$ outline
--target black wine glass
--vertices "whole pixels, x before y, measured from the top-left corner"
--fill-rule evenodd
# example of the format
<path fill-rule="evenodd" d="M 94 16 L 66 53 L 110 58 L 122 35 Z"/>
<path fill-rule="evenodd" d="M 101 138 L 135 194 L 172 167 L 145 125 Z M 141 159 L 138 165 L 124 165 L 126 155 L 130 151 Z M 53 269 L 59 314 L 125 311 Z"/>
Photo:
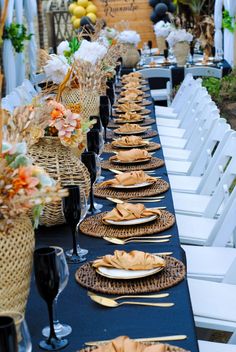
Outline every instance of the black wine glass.
<path fill-rule="evenodd" d="M 89 208 L 88 213 L 92 214 L 96 214 L 100 212 L 100 210 L 96 209 L 94 205 L 94 199 L 93 188 L 93 184 L 95 183 L 97 175 L 96 155 L 93 151 L 90 151 L 82 153 L 81 158 L 81 160 L 87 168 L 90 174 L 90 183 L 91 181 L 90 188 L 90 204 Z"/>
<path fill-rule="evenodd" d="M 168 59 L 169 54 L 169 50 L 168 49 L 164 49 L 164 57 L 166 62 Z"/>
<path fill-rule="evenodd" d="M 81 219 L 82 207 L 83 206 L 82 201 L 82 196 L 79 185 L 69 185 L 65 187 L 69 193 L 68 197 L 63 198 L 63 211 L 66 221 L 66 223 L 70 226 L 72 235 L 72 240 L 73 246 L 72 250 L 66 251 L 67 262 L 73 264 L 83 262 L 87 259 L 77 251 L 81 248 L 77 244 L 76 236 L 77 230 L 77 226 Z"/>
<path fill-rule="evenodd" d="M 92 151 L 99 155 L 100 147 L 100 133 L 98 129 L 91 129 L 87 134 L 87 149 L 88 151 Z"/>
<path fill-rule="evenodd" d="M 112 107 L 115 101 L 115 93 L 114 82 L 111 78 L 111 80 L 108 80 L 107 83 L 106 95 L 107 95 L 110 101 L 111 107 Z"/>
<path fill-rule="evenodd" d="M 152 47 L 153 43 L 152 45 L 152 40 L 148 40 L 147 44 L 150 51 L 150 56 L 151 54 Z"/>
<path fill-rule="evenodd" d="M 19 351 L 18 350 L 18 346 L 16 330 L 14 320 L 12 317 L 6 316 L 1 316 L 0 319 L 0 351 L 15 352 Z"/>
<path fill-rule="evenodd" d="M 102 124 L 104 128 L 104 132 L 105 142 L 107 142 L 107 128 L 109 121 L 109 120 L 111 113 L 111 105 L 108 97 L 106 96 L 101 96 L 100 99 L 100 116 Z"/>
<path fill-rule="evenodd" d="M 59 290 L 60 281 L 59 268 L 59 264 L 56 256 L 56 252 L 55 248 L 50 247 L 38 248 L 40 249 L 35 250 L 34 255 L 34 268 L 36 284 L 39 293 L 42 298 L 46 301 L 48 308 L 50 327 L 50 334 L 47 340 L 43 340 L 39 342 L 39 346 L 44 350 L 51 351 L 56 351 L 61 349 L 68 345 L 68 339 L 59 339 L 56 335 L 53 322 L 53 304 L 54 300 L 58 294 Z"/>
<path fill-rule="evenodd" d="M 194 45 L 191 45 L 190 48 L 191 62 L 193 65 L 194 61 Z"/>
<path fill-rule="evenodd" d="M 101 116 L 90 116 L 90 121 L 95 120 L 96 120 L 96 123 L 92 126 L 91 130 L 98 129 L 101 133 L 103 129 L 102 123 L 100 117 Z"/>

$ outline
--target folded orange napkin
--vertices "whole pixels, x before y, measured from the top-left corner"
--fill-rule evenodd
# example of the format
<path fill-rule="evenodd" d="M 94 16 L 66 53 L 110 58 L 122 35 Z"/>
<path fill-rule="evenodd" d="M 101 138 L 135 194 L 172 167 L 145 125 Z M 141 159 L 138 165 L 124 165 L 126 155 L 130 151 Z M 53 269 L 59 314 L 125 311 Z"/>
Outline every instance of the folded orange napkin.
<path fill-rule="evenodd" d="M 139 96 L 145 95 L 143 94 L 145 93 L 141 90 L 136 88 L 127 88 L 127 89 L 121 92 L 121 96 L 127 96 L 125 95 L 133 93 L 138 95 Z"/>
<path fill-rule="evenodd" d="M 100 266 L 134 271 L 137 270 L 148 270 L 166 266 L 165 265 L 165 260 L 162 258 L 151 254 L 136 250 L 134 250 L 128 253 L 124 251 L 115 250 L 114 255 L 106 255 L 94 261 L 92 265 L 95 268 L 102 267 Z"/>
<path fill-rule="evenodd" d="M 161 214 L 160 210 L 153 208 L 145 208 L 144 204 L 139 203 L 135 204 L 125 203 L 121 203 L 123 204 L 117 204 L 117 206 L 111 211 L 106 214 L 102 219 L 106 224 L 106 220 L 120 221 L 127 220 L 131 220 L 138 219 L 151 216 L 156 214 L 159 215 Z"/>
<path fill-rule="evenodd" d="M 125 83 L 124 88 L 135 88 L 140 87 L 140 83 L 138 82 L 130 82 L 126 84 Z"/>
<path fill-rule="evenodd" d="M 141 72 L 135 71 L 136 72 L 131 72 L 122 76 L 123 77 L 137 77 L 142 78 L 143 76 Z"/>
<path fill-rule="evenodd" d="M 130 124 L 128 123 L 121 126 L 117 129 L 114 131 L 121 132 L 139 132 L 147 130 L 147 127 L 141 127 L 137 124 Z"/>
<path fill-rule="evenodd" d="M 127 136 L 119 138 L 111 142 L 113 146 L 119 145 L 124 146 L 135 146 L 139 145 L 144 144 L 145 141 L 141 138 L 143 137 L 135 136 L 130 135 L 132 136 Z"/>
<path fill-rule="evenodd" d="M 122 81 L 123 85 L 124 83 L 135 82 L 139 83 L 141 80 L 141 78 L 140 77 L 136 77 L 128 76 L 130 77 L 125 77 L 123 78 L 122 76 Z"/>
<path fill-rule="evenodd" d="M 140 149 L 132 149 L 130 150 L 124 151 L 120 151 L 115 155 L 111 157 L 110 156 L 110 161 L 117 160 L 124 162 L 130 162 L 134 161 L 141 160 L 151 159 L 151 155 L 148 152 L 148 151 Z"/>
<path fill-rule="evenodd" d="M 150 345 L 148 346 L 142 343 L 138 342 L 135 341 L 125 336 L 121 336 L 117 338 L 106 344 L 100 346 L 93 351 L 100 352 L 167 352 L 167 348 L 164 344 L 160 344 Z"/>
<path fill-rule="evenodd" d="M 119 119 L 130 121 L 138 120 L 142 119 L 142 115 L 141 115 L 136 112 L 127 112 L 124 114 L 119 115 Z"/>
<path fill-rule="evenodd" d="M 147 174 L 143 171 L 142 170 L 140 171 L 136 171 L 123 173 L 115 176 L 115 178 L 113 179 L 108 180 L 101 183 L 100 186 L 101 186 L 122 185 L 127 186 L 138 184 L 145 182 L 149 182 L 152 183 L 156 182 L 157 179 L 154 177 L 152 177 Z"/>
<path fill-rule="evenodd" d="M 119 104 L 117 108 L 121 111 L 123 112 L 138 111 L 142 109 L 143 108 L 139 105 L 135 103 L 131 102 L 127 102 L 125 103 L 120 105 Z"/>
<path fill-rule="evenodd" d="M 118 100 L 119 103 L 122 103 L 128 101 L 142 101 L 142 97 L 138 97 L 140 96 L 138 94 L 133 92 L 134 93 L 129 93 L 125 95 L 125 97 Z"/>

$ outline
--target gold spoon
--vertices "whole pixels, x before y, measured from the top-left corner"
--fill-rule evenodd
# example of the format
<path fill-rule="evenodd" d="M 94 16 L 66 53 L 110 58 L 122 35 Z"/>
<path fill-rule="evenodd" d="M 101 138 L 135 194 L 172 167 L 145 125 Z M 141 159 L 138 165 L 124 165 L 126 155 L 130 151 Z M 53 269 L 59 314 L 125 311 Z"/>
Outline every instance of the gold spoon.
<path fill-rule="evenodd" d="M 169 296 L 169 293 L 161 293 L 163 294 L 146 295 L 125 295 L 111 298 L 114 300 L 114 301 L 122 299 L 131 298 L 148 298 L 146 299 L 153 298 L 164 298 Z M 91 297 L 92 296 L 96 296 L 104 298 L 108 298 L 107 297 L 101 296 L 94 293 L 88 290 L 87 295 Z"/>
<path fill-rule="evenodd" d="M 91 295 L 90 298 L 95 302 L 103 306 L 109 307 L 110 308 L 114 308 L 118 307 L 122 305 L 139 305 L 157 307 L 170 307 L 174 306 L 174 303 L 156 303 L 138 302 L 134 302 L 130 301 L 121 302 L 119 303 L 112 299 L 99 296 L 95 295 Z"/>
<path fill-rule="evenodd" d="M 124 240 L 112 237 L 103 237 L 103 239 L 109 242 L 114 244 L 118 244 L 123 245 L 132 242 L 142 242 L 150 239 L 151 240 L 157 240 L 153 242 L 168 242 L 169 240 L 172 236 L 170 235 L 167 235 L 163 236 L 159 236 L 141 237 L 131 237 L 127 239 L 124 239 Z M 168 239 L 168 241 L 165 240 Z M 158 241 L 159 240 L 161 241 Z"/>
<path fill-rule="evenodd" d="M 163 198 L 158 199 L 160 198 L 140 199 L 133 199 L 123 200 L 115 198 L 110 197 L 106 197 L 106 199 L 117 204 L 131 203 L 135 202 L 142 203 L 153 203 L 160 202 Z M 159 207 L 155 209 L 158 209 L 163 210 L 167 208 L 165 207 Z"/>
<path fill-rule="evenodd" d="M 184 340 L 188 338 L 187 335 L 169 335 L 171 336 L 166 336 L 147 338 L 142 338 L 134 339 L 135 341 L 140 342 L 160 342 L 165 341 L 163 342 L 170 341 L 175 341 Z M 86 342 L 85 345 L 88 346 L 96 346 L 108 343 L 112 340 L 104 340 L 102 341 L 96 341 Z"/>

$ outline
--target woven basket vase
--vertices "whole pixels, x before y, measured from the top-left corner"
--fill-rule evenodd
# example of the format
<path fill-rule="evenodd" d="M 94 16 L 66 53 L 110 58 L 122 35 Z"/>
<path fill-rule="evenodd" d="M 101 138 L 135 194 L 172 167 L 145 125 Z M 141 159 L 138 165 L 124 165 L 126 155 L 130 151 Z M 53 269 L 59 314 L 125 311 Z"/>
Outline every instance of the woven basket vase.
<path fill-rule="evenodd" d="M 0 232 L 0 312 L 9 311 L 20 312 L 24 314 L 29 292 L 30 283 L 32 268 L 32 261 L 35 242 L 34 237 L 34 231 L 30 220 L 27 216 L 22 216 L 16 219 L 15 218 L 13 225 L 8 232 Z"/>
<path fill-rule="evenodd" d="M 61 186 L 70 185 L 79 185 L 84 190 L 87 197 L 88 197 L 90 188 L 90 176 L 88 171 L 84 164 L 74 155 L 72 150 L 62 145 L 58 137 L 44 137 L 36 144 L 30 148 L 29 153 L 35 164 L 43 168 L 55 181 L 60 183 Z M 39 221 L 40 225 L 51 226 L 65 223 L 65 221 L 62 210 L 62 201 L 51 203 L 45 206 Z"/>
<path fill-rule="evenodd" d="M 125 52 L 122 56 L 123 62 L 122 64 L 124 68 L 132 68 L 136 67 L 136 66 L 140 60 L 140 55 L 137 49 L 134 45 L 130 44 L 124 44 Z"/>
<path fill-rule="evenodd" d="M 165 49 L 166 49 L 166 44 L 165 39 L 167 38 L 160 36 L 156 36 L 156 39 L 157 47 L 159 50 L 160 54 L 163 54 Z"/>
<path fill-rule="evenodd" d="M 183 66 L 186 64 L 190 51 L 190 46 L 188 42 L 179 42 L 175 44 L 173 48 L 174 50 L 174 54 L 176 58 L 177 65 L 179 66 Z"/>
<path fill-rule="evenodd" d="M 99 110 L 100 98 L 99 93 L 95 92 L 91 92 L 89 91 L 81 96 L 80 89 L 78 88 L 70 88 L 66 87 L 62 94 L 62 103 L 72 111 L 76 113 L 80 113 L 82 118 L 87 121 L 91 116 L 99 116 Z"/>

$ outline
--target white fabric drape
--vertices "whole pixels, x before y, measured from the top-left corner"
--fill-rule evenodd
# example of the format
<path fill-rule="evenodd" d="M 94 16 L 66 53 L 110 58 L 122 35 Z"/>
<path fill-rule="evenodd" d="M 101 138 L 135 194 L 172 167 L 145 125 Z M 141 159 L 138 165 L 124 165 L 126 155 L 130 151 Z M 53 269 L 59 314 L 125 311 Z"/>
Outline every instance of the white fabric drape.
<path fill-rule="evenodd" d="M 215 45 L 216 50 L 222 50 L 223 46 L 223 42 L 222 27 L 222 14 L 223 4 L 224 0 L 216 0 L 215 2 L 214 13 L 215 31 L 214 43 Z"/>
<path fill-rule="evenodd" d="M 3 41 L 3 63 L 4 73 L 6 84 L 6 94 L 9 94 L 16 86 L 16 77 L 15 60 L 14 49 L 12 45 L 11 40 L 7 39 Z M 14 0 L 10 0 L 9 2 L 7 15 L 6 24 L 6 25 L 10 25 L 12 21 L 13 15 L 14 4 Z M 4 0 L 1 0 L 1 6 L 3 9 Z"/>
<path fill-rule="evenodd" d="M 224 55 L 225 59 L 229 62 L 229 64 L 233 66 L 234 62 L 234 33 L 231 33 L 229 30 L 225 29 L 224 32 Z M 230 16 L 232 16 L 232 18 L 235 14 L 235 0 L 224 0 L 224 5 L 225 9 L 229 11 Z"/>
<path fill-rule="evenodd" d="M 16 84 L 17 86 L 21 85 L 23 81 L 25 78 L 25 53 L 23 52 L 21 53 L 16 53 L 15 56 L 15 63 L 17 75 L 16 76 Z M 23 24 L 23 0 L 17 0 L 15 1 L 16 19 L 16 23 L 19 24 Z"/>
<path fill-rule="evenodd" d="M 37 69 L 37 47 L 35 35 L 34 20 L 35 16 L 37 16 L 37 4 L 36 0 L 24 0 L 24 4 L 25 14 L 27 21 L 28 32 L 29 34 L 33 34 L 29 42 L 28 49 L 29 56 L 30 70 L 30 74 L 32 74 L 36 73 Z"/>

